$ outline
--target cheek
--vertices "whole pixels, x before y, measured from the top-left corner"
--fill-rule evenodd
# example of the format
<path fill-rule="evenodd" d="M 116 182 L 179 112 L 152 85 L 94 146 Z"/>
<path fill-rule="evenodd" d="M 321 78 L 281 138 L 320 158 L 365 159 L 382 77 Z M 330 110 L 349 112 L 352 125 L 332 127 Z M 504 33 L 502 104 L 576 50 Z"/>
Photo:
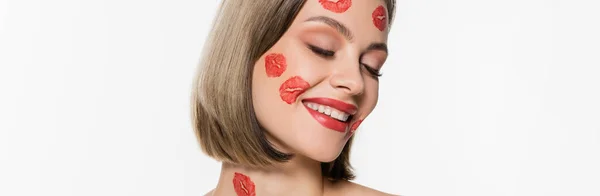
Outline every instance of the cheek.
<path fill-rule="evenodd" d="M 378 100 L 378 91 L 379 87 L 377 82 L 375 81 L 367 81 L 365 85 L 366 85 L 364 97 L 361 99 L 359 103 L 361 112 L 362 119 L 358 119 L 352 124 L 351 129 L 352 130 L 356 130 L 359 126 L 362 121 L 363 120 L 373 111 L 377 104 Z"/>
<path fill-rule="evenodd" d="M 255 65 L 260 67 L 255 67 L 253 78 L 253 91 L 254 97 L 259 99 L 253 101 L 263 103 L 273 103 L 273 101 L 282 100 L 287 106 L 297 102 L 297 98 L 301 95 L 314 84 L 318 82 L 317 79 L 323 76 L 319 73 L 326 73 L 321 62 L 317 59 L 311 56 L 312 54 L 306 51 L 306 48 L 301 47 L 302 43 L 298 43 L 288 40 L 282 40 L 261 58 Z"/>
<path fill-rule="evenodd" d="M 286 50 L 282 52 L 269 52 L 255 64 L 254 72 L 252 83 L 253 93 L 253 101 L 256 107 L 260 107 L 261 111 L 274 111 L 274 108 L 279 108 L 272 104 L 277 101 L 282 101 L 287 105 L 291 105 L 297 102 L 298 97 L 311 87 L 303 75 L 308 74 L 310 79 L 310 71 L 306 71 L 306 66 L 297 66 L 304 63 L 302 57 L 284 55 L 289 53 L 293 54 L 299 52 L 292 50 Z"/>
<path fill-rule="evenodd" d="M 325 74 L 327 71 L 322 69 L 324 66 L 300 48 L 295 47 L 291 47 L 286 50 L 286 53 L 295 54 L 286 56 L 287 64 L 288 62 L 287 70 L 281 77 L 275 80 L 278 86 L 278 91 L 280 99 L 287 104 L 293 104 L 297 102 L 297 98 L 313 85 L 319 82 L 319 78 L 323 77 L 321 73 Z"/>
<path fill-rule="evenodd" d="M 287 77 L 298 76 L 303 77 L 301 78 L 312 86 L 316 85 L 321 82 L 330 74 L 331 68 L 332 66 L 327 64 L 327 62 L 322 59 L 311 52 L 303 50 L 303 48 L 299 48 L 292 51 L 294 55 L 290 55 L 288 59 L 288 63 L 290 64 L 287 75 Z"/>
<path fill-rule="evenodd" d="M 269 103 L 272 103 L 278 101 L 278 94 L 277 90 L 281 81 L 281 77 L 269 77 L 267 73 L 268 73 L 268 69 L 265 65 L 266 56 L 264 56 L 256 62 L 253 72 L 252 79 L 252 100 L 255 111 L 258 115 L 268 117 L 268 113 L 265 112 L 270 110 Z"/>
<path fill-rule="evenodd" d="M 264 61 L 266 75 L 269 77 L 279 77 L 286 71 L 287 67 L 286 57 L 283 54 L 279 53 L 272 53 L 265 56 Z"/>
<path fill-rule="evenodd" d="M 373 91 L 372 94 L 373 94 L 371 99 L 373 100 L 372 103 L 373 103 L 372 108 L 373 109 L 375 108 L 378 102 L 379 84 L 378 82 L 372 82 L 376 84 L 373 84 L 374 87 L 373 88 L 374 93 Z"/>
<path fill-rule="evenodd" d="M 292 76 L 281 84 L 279 90 L 281 100 L 282 100 L 288 104 L 291 104 L 296 102 L 297 101 L 297 97 L 301 95 L 303 93 L 309 88 L 310 88 L 310 84 L 306 81 L 300 76 Z"/>

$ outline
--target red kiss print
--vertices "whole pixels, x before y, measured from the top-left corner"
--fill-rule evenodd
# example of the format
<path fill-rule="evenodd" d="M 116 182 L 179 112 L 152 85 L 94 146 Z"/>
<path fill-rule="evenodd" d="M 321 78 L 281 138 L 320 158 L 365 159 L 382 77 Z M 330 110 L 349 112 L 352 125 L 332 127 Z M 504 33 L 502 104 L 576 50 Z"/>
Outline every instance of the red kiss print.
<path fill-rule="evenodd" d="M 268 77 L 279 77 L 285 71 L 287 66 L 285 57 L 282 54 L 278 53 L 272 53 L 274 54 L 270 54 L 265 57 L 265 65 L 266 73 Z"/>
<path fill-rule="evenodd" d="M 357 121 L 352 124 L 350 131 L 350 132 L 352 135 L 357 128 L 358 128 L 361 123 L 362 123 L 363 119 L 361 119 Z"/>
<path fill-rule="evenodd" d="M 255 190 L 255 186 L 254 184 L 249 177 L 240 173 L 235 172 L 234 174 L 233 183 L 235 191 L 238 196 L 256 196 Z"/>
<path fill-rule="evenodd" d="M 386 11 L 384 7 L 380 5 L 373 11 L 372 16 L 373 22 L 376 27 L 381 31 L 384 31 L 387 25 L 387 18 Z"/>
<path fill-rule="evenodd" d="M 342 13 L 346 11 L 351 7 L 352 3 L 352 1 L 350 0 L 319 0 L 319 3 L 326 9 L 336 13 Z"/>
<path fill-rule="evenodd" d="M 279 90 L 281 99 L 285 102 L 289 104 L 291 104 L 295 102 L 297 97 L 310 87 L 309 83 L 304 80 L 299 76 L 293 76 L 287 80 L 280 86 Z"/>

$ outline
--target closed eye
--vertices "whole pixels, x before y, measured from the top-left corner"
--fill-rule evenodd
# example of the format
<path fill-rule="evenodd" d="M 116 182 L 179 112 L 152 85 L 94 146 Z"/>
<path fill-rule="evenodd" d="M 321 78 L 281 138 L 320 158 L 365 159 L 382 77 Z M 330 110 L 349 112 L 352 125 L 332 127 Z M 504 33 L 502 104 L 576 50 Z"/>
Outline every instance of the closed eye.
<path fill-rule="evenodd" d="M 317 47 L 312 45 L 308 45 L 308 48 L 316 54 L 323 57 L 329 59 L 334 57 L 335 53 L 336 52 L 332 51 Z"/>
<path fill-rule="evenodd" d="M 381 70 L 375 69 L 371 67 L 366 64 L 362 63 L 360 63 L 362 67 L 364 67 L 370 75 L 376 79 L 377 79 L 382 76 L 382 72 L 381 74 L 380 71 Z"/>

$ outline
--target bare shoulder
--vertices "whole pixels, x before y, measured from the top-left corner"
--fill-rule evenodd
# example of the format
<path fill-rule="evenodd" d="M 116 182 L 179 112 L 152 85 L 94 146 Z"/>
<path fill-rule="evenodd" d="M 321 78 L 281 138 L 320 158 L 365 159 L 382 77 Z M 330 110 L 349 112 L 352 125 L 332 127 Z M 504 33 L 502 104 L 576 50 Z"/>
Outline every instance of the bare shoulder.
<path fill-rule="evenodd" d="M 331 196 L 344 195 L 377 196 L 398 196 L 400 195 L 396 195 L 390 194 L 371 188 L 352 182 L 348 181 L 340 181 L 333 184 L 331 184 L 332 189 Z"/>

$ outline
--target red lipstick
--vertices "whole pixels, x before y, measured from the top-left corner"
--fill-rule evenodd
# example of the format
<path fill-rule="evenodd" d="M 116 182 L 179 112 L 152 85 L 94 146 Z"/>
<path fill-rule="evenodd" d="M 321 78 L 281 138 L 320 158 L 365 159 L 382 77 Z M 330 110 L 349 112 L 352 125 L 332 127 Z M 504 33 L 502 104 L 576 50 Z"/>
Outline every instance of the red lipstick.
<path fill-rule="evenodd" d="M 329 0 L 319 0 L 319 3 L 326 9 L 336 13 L 342 13 L 346 11 L 351 7 L 352 3 L 352 1 L 350 0 L 339 0 L 335 1 Z"/>
<path fill-rule="evenodd" d="M 295 102 L 297 97 L 310 87 L 309 83 L 307 82 L 299 76 L 294 76 L 283 82 L 279 89 L 281 99 L 285 102 L 289 104 L 291 104 Z"/>
<path fill-rule="evenodd" d="M 235 191 L 238 196 L 256 196 L 255 190 L 255 186 L 251 179 L 247 176 L 240 173 L 235 172 L 234 174 L 233 183 Z"/>
<path fill-rule="evenodd" d="M 353 115 L 357 112 L 357 107 L 351 104 L 346 103 L 335 99 L 317 97 L 319 98 L 309 98 L 303 99 L 303 101 L 316 103 L 322 105 L 328 106 L 336 109 L 343 112 Z"/>
<path fill-rule="evenodd" d="M 353 123 L 350 129 L 350 135 L 352 135 L 356 130 L 362 122 L 364 120 L 362 119 L 359 120 Z"/>
<path fill-rule="evenodd" d="M 338 132 L 345 133 L 349 126 L 349 122 L 342 122 L 329 116 L 330 115 L 323 114 L 313 109 L 309 108 L 307 104 L 304 104 L 306 108 L 313 118 L 322 125 L 327 128 Z M 356 106 L 349 104 L 343 102 L 338 100 L 327 98 L 308 98 L 303 100 L 303 102 L 310 102 L 315 103 L 321 105 L 328 106 L 337 110 L 347 113 L 351 115 L 355 114 L 357 110 Z"/>
<path fill-rule="evenodd" d="M 283 54 L 275 53 L 271 54 L 270 54 L 265 57 L 265 65 L 266 73 L 268 77 L 277 77 L 281 76 L 284 71 L 286 70 L 287 66 L 286 60 Z"/>
<path fill-rule="evenodd" d="M 387 19 L 386 12 L 384 7 L 380 5 L 373 11 L 372 15 L 372 19 L 374 24 L 380 31 L 384 31 L 387 25 Z"/>

